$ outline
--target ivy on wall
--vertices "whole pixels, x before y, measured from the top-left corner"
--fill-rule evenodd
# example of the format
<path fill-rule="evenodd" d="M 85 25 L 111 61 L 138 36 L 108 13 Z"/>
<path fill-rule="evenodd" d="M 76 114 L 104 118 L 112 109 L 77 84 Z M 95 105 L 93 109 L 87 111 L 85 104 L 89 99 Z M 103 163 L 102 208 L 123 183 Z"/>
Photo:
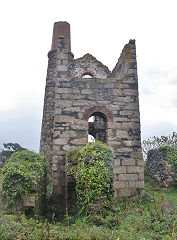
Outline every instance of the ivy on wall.
<path fill-rule="evenodd" d="M 160 149 L 161 151 L 169 161 L 170 165 L 168 166 L 165 167 L 173 167 L 175 175 L 175 179 L 177 182 L 177 149 L 174 148 L 169 146 L 161 146 Z"/>
<path fill-rule="evenodd" d="M 13 208 L 15 210 L 19 209 L 23 211 L 24 209 L 24 196 L 34 196 L 35 200 L 35 207 L 36 211 L 40 211 L 43 199 L 44 199 L 46 192 L 47 183 L 47 179 L 48 163 L 45 157 L 33 152 L 29 151 L 22 151 L 15 153 L 8 159 L 4 165 L 2 172 L 3 176 L 2 185 L 3 194 L 9 208 Z"/>
<path fill-rule="evenodd" d="M 113 199 L 113 192 L 114 194 L 113 187 L 114 176 L 113 169 L 113 153 L 109 147 L 104 144 L 100 142 L 95 143 L 90 143 L 82 148 L 75 148 L 67 152 L 66 157 L 68 161 L 72 161 L 73 163 L 72 167 L 70 171 L 73 175 L 76 182 L 76 186 L 77 202 L 80 208 L 81 212 L 85 211 L 88 212 L 92 211 L 96 206 L 102 202 Z"/>

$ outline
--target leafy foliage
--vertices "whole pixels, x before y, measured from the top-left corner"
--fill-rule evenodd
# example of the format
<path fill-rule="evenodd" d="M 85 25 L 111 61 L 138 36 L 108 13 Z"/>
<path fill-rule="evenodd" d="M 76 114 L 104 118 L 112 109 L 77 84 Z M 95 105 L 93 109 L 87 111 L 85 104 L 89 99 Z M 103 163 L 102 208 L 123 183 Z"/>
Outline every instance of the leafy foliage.
<path fill-rule="evenodd" d="M 173 134 L 168 136 L 165 136 L 149 138 L 148 140 L 144 140 L 142 145 L 145 159 L 147 160 L 150 158 L 152 159 L 156 159 L 156 160 L 165 158 L 166 162 L 164 162 L 164 169 L 172 171 L 173 176 L 175 173 L 174 179 L 177 180 L 177 133 L 173 132 Z M 164 177 L 163 172 L 159 172 L 154 175 L 154 176 L 156 179 L 165 185 L 168 186 L 168 183 L 164 181 Z M 173 182 L 176 184 L 176 181 Z M 148 165 L 148 160 L 147 162 Z M 172 166 L 172 170 L 171 168 Z"/>
<path fill-rule="evenodd" d="M 175 178 L 177 178 L 177 149 L 175 149 L 169 146 L 161 146 L 160 149 L 164 154 L 169 161 L 171 165 L 169 167 L 173 166 L 175 174 Z"/>
<path fill-rule="evenodd" d="M 174 131 L 172 135 L 166 136 L 156 137 L 156 136 L 148 138 L 148 139 L 143 141 L 142 143 L 142 147 L 145 159 L 147 158 L 147 155 L 149 151 L 153 149 L 157 149 L 161 147 L 162 146 L 169 146 L 175 149 L 177 149 L 177 133 L 175 132 Z"/>
<path fill-rule="evenodd" d="M 3 165 L 4 163 L 14 152 L 18 152 L 21 151 L 26 150 L 26 149 L 22 147 L 17 143 L 5 143 L 3 144 L 4 148 L 0 153 L 0 165 L 4 166 Z"/>
<path fill-rule="evenodd" d="M 76 191 L 78 203 L 82 211 L 90 212 L 92 208 L 94 208 L 96 204 L 100 203 L 101 201 L 110 200 L 113 196 L 113 182 L 114 178 L 113 169 L 113 154 L 110 148 L 104 144 L 100 142 L 90 143 L 85 146 L 81 149 L 77 149 L 69 151 L 66 156 L 68 160 L 72 160 L 75 164 L 71 171 L 75 179 L 76 183 Z M 76 161 L 77 158 L 77 163 Z"/>
<path fill-rule="evenodd" d="M 176 205 L 177 201 L 177 193 L 175 188 L 168 188 L 165 192 L 160 186 L 156 187 L 152 184 L 153 179 L 150 178 L 145 184 L 145 189 L 146 193 L 143 198 L 119 198 L 114 205 L 114 209 L 109 209 L 106 215 L 104 215 L 99 212 L 90 215 L 77 217 L 73 216 L 69 216 L 69 222 L 68 217 L 59 222 L 58 223 L 53 213 L 48 220 L 42 219 L 27 218 L 23 215 L 19 216 L 19 215 L 6 214 L 0 204 L 0 239 L 5 240 L 25 240 L 32 239 L 40 240 L 45 239 L 52 240 L 57 239 L 66 240 L 70 239 L 91 240 L 95 239 L 124 240 L 146 239 L 151 240 L 177 240 L 176 217 L 176 209 L 173 203 Z M 170 202 L 170 209 L 164 209 L 159 203 L 160 199 L 163 203 Z M 157 182 L 153 183 L 157 186 Z M 75 152 L 75 156 L 77 156 L 76 151 Z"/>
<path fill-rule="evenodd" d="M 18 239 L 25 240 L 32 239 L 36 240 L 49 239 L 47 240 L 61 239 L 65 240 L 70 239 L 91 240 L 95 239 L 120 240 L 136 240 L 142 239 L 155 240 L 175 240 L 177 236 L 176 233 L 176 224 L 175 226 L 176 215 L 175 208 L 172 207 L 168 213 L 162 209 L 156 198 L 143 199 L 136 198 L 126 199 L 119 199 L 116 203 L 116 209 L 114 213 L 110 211 L 108 216 L 95 215 L 83 216 L 74 220 L 70 219 L 72 223 L 66 224 L 66 219 L 62 222 L 55 222 L 48 220 L 37 220 L 32 218 L 28 219 L 23 215 L 19 216 L 13 215 L 7 215 L 0 213 L 0 239 L 5 240 L 11 240 Z"/>
<path fill-rule="evenodd" d="M 29 151 L 23 151 L 21 152 L 17 152 L 12 155 L 5 163 L 2 171 L 3 177 L 2 184 L 2 188 L 4 195 L 5 199 L 7 202 L 9 207 L 14 207 L 15 209 L 22 208 L 23 204 L 24 196 L 32 194 L 35 195 L 37 205 L 40 209 L 40 202 L 42 198 L 43 200 L 43 195 L 45 195 L 45 191 L 47 183 L 47 175 L 48 163 L 45 157 L 33 152 Z"/>

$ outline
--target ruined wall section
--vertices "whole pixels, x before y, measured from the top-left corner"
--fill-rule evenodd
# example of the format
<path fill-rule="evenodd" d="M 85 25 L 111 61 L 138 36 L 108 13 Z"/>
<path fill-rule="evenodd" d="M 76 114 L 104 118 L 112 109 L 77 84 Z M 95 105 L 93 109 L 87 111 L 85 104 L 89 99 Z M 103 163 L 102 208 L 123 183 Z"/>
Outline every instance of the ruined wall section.
<path fill-rule="evenodd" d="M 132 76 L 130 77 L 136 78 L 137 74 L 137 70 L 136 55 L 136 51 L 135 40 L 130 40 L 128 44 L 125 45 L 120 56 L 116 65 L 112 72 L 111 77 L 118 78 L 126 78 Z"/>
<path fill-rule="evenodd" d="M 46 85 L 44 102 L 43 117 L 41 135 L 40 149 L 40 153 L 46 156 L 50 163 L 50 168 L 49 170 L 51 178 L 53 182 L 54 202 L 60 205 L 64 203 L 65 193 L 65 149 L 61 146 L 65 145 L 65 138 L 64 140 L 62 134 L 68 130 L 68 120 L 66 116 L 61 116 L 63 112 L 62 111 L 68 104 L 69 100 L 67 101 L 61 101 L 59 86 L 65 87 L 69 87 L 71 82 L 70 73 L 72 65 L 73 55 L 68 48 L 68 44 L 65 40 L 63 36 L 59 36 L 58 41 L 57 49 L 51 50 L 48 55 L 49 58 Z"/>
<path fill-rule="evenodd" d="M 110 128 L 110 132 L 107 134 L 112 137 L 110 145 L 112 145 L 116 156 L 115 161 L 115 168 L 116 176 L 115 187 L 117 195 L 121 195 L 128 196 L 136 192 L 136 187 L 143 190 L 144 186 L 144 163 L 142 155 L 141 145 L 140 122 L 139 104 L 138 83 L 137 71 L 136 52 L 136 46 L 134 40 L 130 40 L 128 44 L 126 44 L 116 65 L 112 72 L 112 77 L 117 78 L 121 78 L 123 84 L 119 86 L 119 93 L 122 98 L 122 102 L 118 101 L 116 106 L 119 106 L 119 110 L 114 122 L 108 125 Z M 116 138 L 111 129 L 119 129 L 119 133 Z"/>
<path fill-rule="evenodd" d="M 72 76 L 75 77 L 81 78 L 84 74 L 90 74 L 92 77 L 97 78 L 106 78 L 110 77 L 111 72 L 110 71 L 107 66 L 104 65 L 94 57 L 90 54 L 87 53 L 82 57 L 74 60 L 73 65 Z"/>
<path fill-rule="evenodd" d="M 56 55 L 57 51 L 54 49 L 48 53 L 48 66 L 46 82 L 45 93 L 44 101 L 43 116 L 41 131 L 40 149 L 40 153 L 46 156 L 47 158 L 50 162 L 52 161 L 53 141 L 54 116 L 55 108 L 55 96 L 56 76 L 56 64 L 57 66 Z"/>
<path fill-rule="evenodd" d="M 115 155 L 114 168 L 116 175 L 115 183 L 114 183 L 116 195 L 130 196 L 135 193 L 137 189 L 143 190 L 144 186 L 144 163 L 142 158 L 140 132 L 140 120 L 137 77 L 135 44 L 129 44 L 129 53 L 130 63 L 126 72 L 126 76 L 122 79 L 116 78 L 98 78 L 103 74 L 104 77 L 108 71 L 105 73 L 101 68 L 96 69 L 94 65 L 98 63 L 92 56 L 90 62 L 86 57 L 79 60 L 72 60 L 71 56 L 68 52 L 62 39 L 60 39 L 56 57 L 57 59 L 56 75 L 55 98 L 54 124 L 53 143 L 52 168 L 53 188 L 57 199 L 64 197 L 65 191 L 65 152 L 71 148 L 85 145 L 88 141 L 88 118 L 95 112 L 100 112 L 106 115 L 107 119 L 107 145 L 113 149 Z M 87 71 L 91 68 L 99 77 L 93 78 L 81 78 L 83 71 Z"/>
<path fill-rule="evenodd" d="M 99 112 L 105 114 L 107 121 L 107 145 L 113 149 L 115 155 L 114 166 L 114 170 L 116 174 L 116 178 L 114 183 L 116 195 L 130 196 L 136 192 L 137 188 L 143 191 L 144 185 L 144 163 L 142 158 L 140 132 L 140 121 L 137 74 L 135 41 L 131 41 L 124 48 L 117 64 L 112 73 L 110 73 L 109 69 L 88 53 L 81 58 L 74 60 L 69 48 L 68 43 L 61 35 L 59 35 L 57 48 L 49 53 L 49 64 L 47 77 L 45 98 L 41 139 L 41 153 L 47 157 L 51 165 L 54 198 L 54 202 L 60 204 L 62 208 L 64 203 L 66 182 L 65 169 L 65 153 L 72 147 L 84 146 L 88 141 L 88 132 L 89 128 L 88 119 L 94 112 Z M 83 74 L 90 74 L 94 78 L 82 78 Z"/>
<path fill-rule="evenodd" d="M 53 182 L 54 202 L 57 204 L 62 205 L 64 201 L 65 197 L 65 151 L 67 150 L 66 145 L 68 139 L 72 134 L 70 131 L 70 124 L 72 123 L 72 119 L 64 112 L 66 107 L 72 107 L 72 101 L 70 98 L 62 99 L 62 94 L 61 87 L 64 92 L 68 92 L 68 89 L 72 88 L 72 82 L 70 77 L 70 73 L 72 68 L 73 60 L 73 55 L 68 47 L 68 43 L 65 40 L 63 36 L 59 36 L 58 40 L 58 44 L 56 56 L 56 73 L 55 98 L 54 121 L 53 132 L 54 130 L 53 136 L 53 140 L 52 165 L 52 178 Z"/>
<path fill-rule="evenodd" d="M 107 119 L 107 145 L 113 149 L 115 156 L 115 165 L 114 169 L 116 174 L 116 178 L 115 185 L 116 195 L 120 195 L 129 196 L 135 193 L 137 189 L 143 190 L 144 186 L 144 163 L 142 159 L 140 135 L 140 123 L 137 93 L 137 89 L 132 89 L 132 84 L 127 81 L 119 79 L 99 79 L 74 78 L 70 82 L 60 81 L 57 92 L 57 105 L 61 112 L 57 119 L 58 128 L 55 142 L 56 150 L 58 149 L 58 155 L 73 147 L 83 146 L 87 143 L 88 129 L 88 118 L 95 112 L 100 112 L 106 115 Z"/>
<path fill-rule="evenodd" d="M 167 186 L 173 183 L 175 183 L 176 179 L 175 178 L 175 171 L 174 167 L 170 161 L 163 150 L 163 149 L 159 148 L 157 149 L 153 149 L 148 152 L 146 164 L 147 173 L 150 177 L 155 179 L 161 183 L 165 186 Z"/>

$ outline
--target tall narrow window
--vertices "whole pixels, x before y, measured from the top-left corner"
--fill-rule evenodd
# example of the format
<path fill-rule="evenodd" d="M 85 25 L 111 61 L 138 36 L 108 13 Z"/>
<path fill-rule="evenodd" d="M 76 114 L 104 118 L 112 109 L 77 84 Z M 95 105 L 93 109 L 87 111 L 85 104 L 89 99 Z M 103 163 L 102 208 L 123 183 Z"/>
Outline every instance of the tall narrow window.
<path fill-rule="evenodd" d="M 88 142 L 95 142 L 95 137 L 92 135 L 90 134 L 93 132 L 89 131 L 88 138 Z M 94 116 L 91 116 L 88 120 L 89 127 L 93 125 L 95 118 Z"/>
<path fill-rule="evenodd" d="M 89 127 L 88 134 L 88 142 L 95 142 L 93 141 L 98 140 L 102 142 L 106 142 L 106 129 L 107 121 L 106 117 L 103 113 L 99 112 L 96 112 L 89 118 L 88 123 L 88 129 Z"/>

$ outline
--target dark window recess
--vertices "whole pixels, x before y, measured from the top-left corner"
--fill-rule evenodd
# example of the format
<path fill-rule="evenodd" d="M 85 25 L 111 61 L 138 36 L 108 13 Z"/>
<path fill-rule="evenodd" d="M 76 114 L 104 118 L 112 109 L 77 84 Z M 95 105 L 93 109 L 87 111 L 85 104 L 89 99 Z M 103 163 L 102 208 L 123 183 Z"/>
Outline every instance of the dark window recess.
<path fill-rule="evenodd" d="M 88 134 L 91 136 L 88 136 L 88 142 L 95 142 L 93 141 L 98 140 L 105 143 L 106 141 L 106 129 L 107 121 L 106 117 L 103 113 L 97 112 L 96 112 L 89 118 L 88 123 L 89 127 Z"/>

